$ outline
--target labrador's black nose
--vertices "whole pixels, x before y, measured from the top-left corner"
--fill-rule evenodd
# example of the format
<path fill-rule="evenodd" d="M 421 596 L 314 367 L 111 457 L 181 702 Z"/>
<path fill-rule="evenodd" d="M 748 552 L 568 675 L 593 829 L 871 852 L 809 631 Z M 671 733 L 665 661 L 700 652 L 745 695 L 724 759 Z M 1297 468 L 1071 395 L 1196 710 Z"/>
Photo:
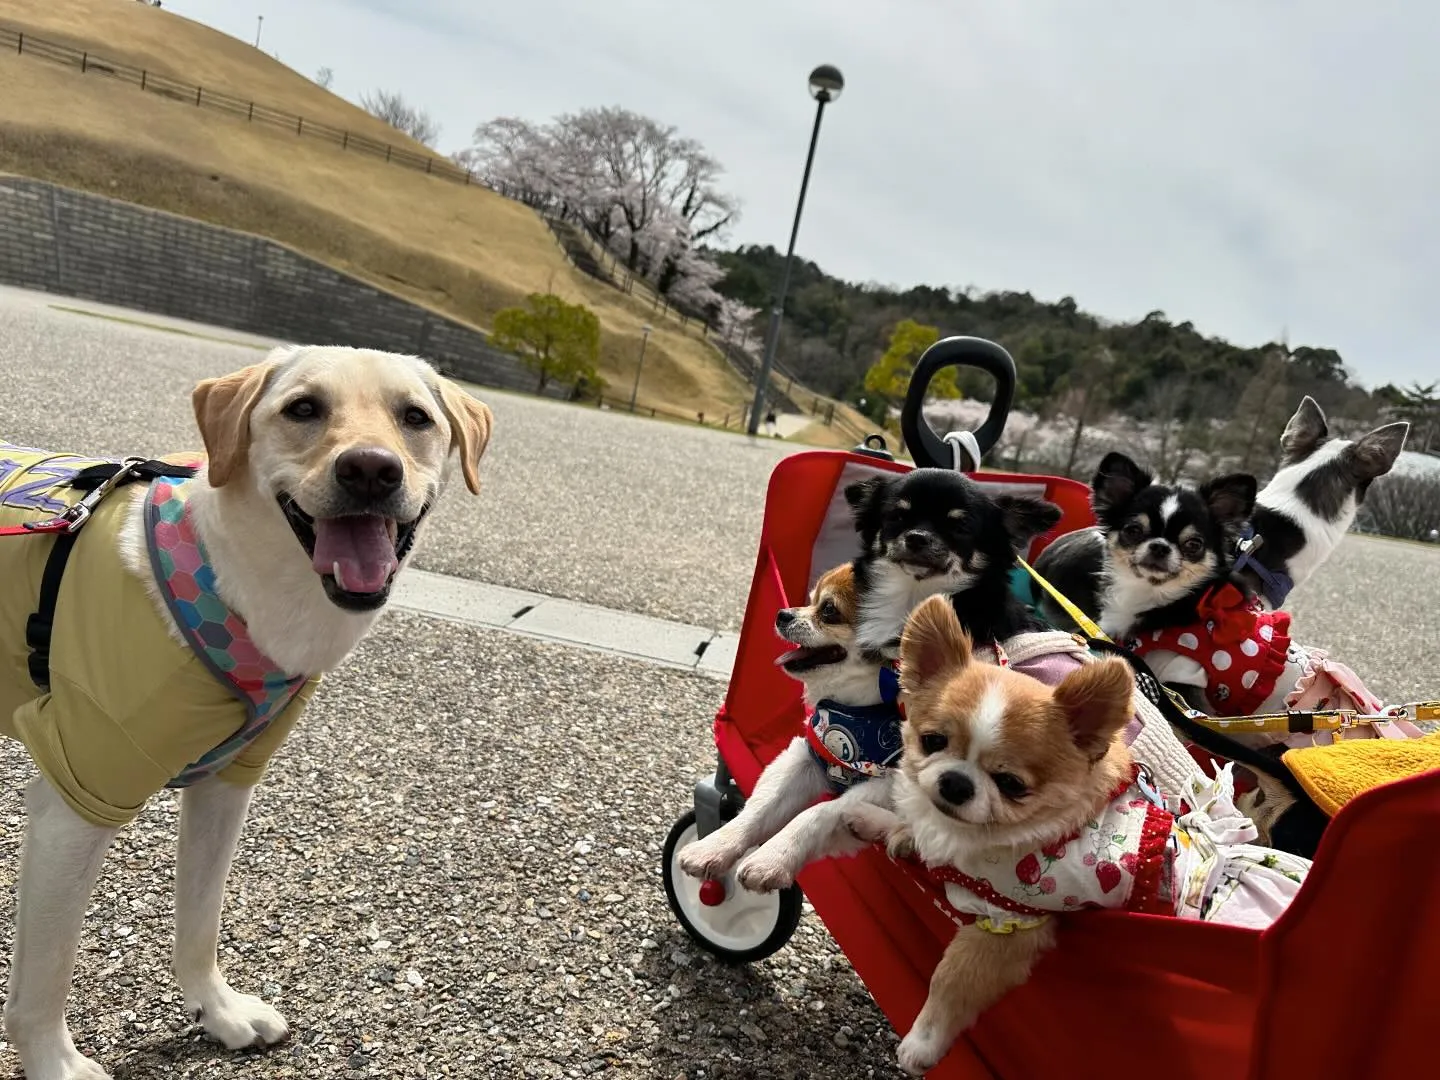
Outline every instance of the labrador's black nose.
<path fill-rule="evenodd" d="M 399 457 L 390 450 L 376 447 L 363 447 L 346 450 L 337 457 L 334 468 L 336 481 L 343 490 L 356 497 L 367 500 L 376 500 L 386 497 L 399 488 L 404 478 L 404 466 Z"/>

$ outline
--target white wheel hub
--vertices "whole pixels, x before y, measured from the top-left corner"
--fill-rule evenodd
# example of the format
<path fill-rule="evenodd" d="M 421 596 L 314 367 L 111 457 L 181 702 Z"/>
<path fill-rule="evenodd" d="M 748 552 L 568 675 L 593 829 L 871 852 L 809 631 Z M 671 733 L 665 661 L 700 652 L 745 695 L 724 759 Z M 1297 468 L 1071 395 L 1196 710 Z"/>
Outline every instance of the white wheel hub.
<path fill-rule="evenodd" d="M 718 947 L 738 953 L 757 948 L 766 942 L 778 926 L 780 918 L 780 893 L 758 894 L 744 890 L 730 873 L 723 880 L 725 900 L 717 905 L 707 905 L 700 898 L 702 881 L 685 873 L 679 866 L 679 854 L 685 847 L 698 839 L 698 828 L 692 823 L 681 835 L 672 852 L 670 871 L 677 904 L 691 926 Z"/>

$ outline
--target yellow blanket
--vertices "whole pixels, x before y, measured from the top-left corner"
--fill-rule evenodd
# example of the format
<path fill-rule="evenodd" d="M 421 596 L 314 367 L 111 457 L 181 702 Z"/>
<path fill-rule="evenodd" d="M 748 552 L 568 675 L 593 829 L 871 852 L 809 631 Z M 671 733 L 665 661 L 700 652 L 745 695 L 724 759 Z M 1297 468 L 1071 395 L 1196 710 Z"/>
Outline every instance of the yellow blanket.
<path fill-rule="evenodd" d="M 1386 783 L 1440 768 L 1440 732 L 1415 739 L 1365 739 L 1345 740 L 1329 745 L 1292 749 L 1283 754 L 1283 760 L 1318 806 L 1332 818 L 1343 805 L 1363 792 Z"/>

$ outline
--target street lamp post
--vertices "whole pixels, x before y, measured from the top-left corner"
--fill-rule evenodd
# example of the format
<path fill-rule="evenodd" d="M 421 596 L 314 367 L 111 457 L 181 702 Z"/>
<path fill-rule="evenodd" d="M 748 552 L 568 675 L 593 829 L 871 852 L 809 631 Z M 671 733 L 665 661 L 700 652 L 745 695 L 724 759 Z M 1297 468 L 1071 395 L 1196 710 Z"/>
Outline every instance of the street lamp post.
<path fill-rule="evenodd" d="M 818 103 L 780 286 L 772 309 L 766 342 L 747 428 L 749 434 L 757 435 L 768 387 L 768 381 L 777 348 L 783 310 L 790 279 L 795 246 L 824 109 L 826 105 L 838 99 L 843 89 L 844 81 L 839 69 L 831 65 L 820 65 L 812 71 L 809 77 L 809 92 Z"/>
<path fill-rule="evenodd" d="M 257 32 L 255 42 L 255 48 L 258 49 L 260 44 L 261 34 L 263 27 L 263 15 L 257 15 Z"/>
<path fill-rule="evenodd" d="M 637 363 L 637 368 L 630 403 L 630 411 L 634 414 L 636 407 L 636 402 L 643 364 L 644 355 L 649 336 L 653 329 L 651 325 L 646 324 L 642 326 L 642 344 Z"/>

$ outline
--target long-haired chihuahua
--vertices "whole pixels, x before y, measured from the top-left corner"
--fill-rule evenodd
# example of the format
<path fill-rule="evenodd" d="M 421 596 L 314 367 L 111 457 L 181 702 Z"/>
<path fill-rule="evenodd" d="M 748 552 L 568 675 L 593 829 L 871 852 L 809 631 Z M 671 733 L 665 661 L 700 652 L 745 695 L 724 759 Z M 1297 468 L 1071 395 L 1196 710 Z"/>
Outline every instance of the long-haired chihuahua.
<path fill-rule="evenodd" d="M 857 645 L 858 600 L 853 566 L 848 563 L 826 572 L 815 584 L 809 605 L 780 610 L 775 620 L 778 634 L 795 647 L 778 657 L 777 664 L 804 685 L 809 717 L 807 728 L 767 765 L 740 813 L 720 829 L 685 847 L 678 858 L 682 869 L 694 877 L 719 878 L 729 872 L 749 849 L 774 837 L 811 803 L 828 792 L 837 794 L 862 781 L 881 783 L 901 752 L 900 715 L 895 706 L 882 701 L 881 659 Z M 766 875 L 742 864 L 736 876 L 745 887 L 767 888 Z"/>

